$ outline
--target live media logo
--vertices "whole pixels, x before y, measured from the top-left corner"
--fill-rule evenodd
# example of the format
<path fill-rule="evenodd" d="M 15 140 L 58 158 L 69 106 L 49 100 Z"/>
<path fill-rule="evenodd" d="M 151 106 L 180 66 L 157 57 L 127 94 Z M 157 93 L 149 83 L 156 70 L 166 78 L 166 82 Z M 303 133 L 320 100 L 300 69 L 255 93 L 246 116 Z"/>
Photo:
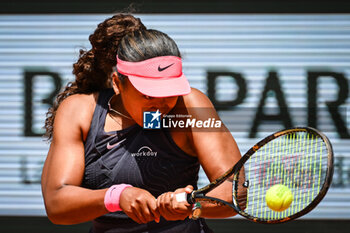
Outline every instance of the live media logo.
<path fill-rule="evenodd" d="M 152 111 L 153 112 L 149 112 L 147 111 L 143 112 L 143 128 L 146 129 L 160 129 L 161 127 L 161 114 L 158 109 L 156 112 Z"/>

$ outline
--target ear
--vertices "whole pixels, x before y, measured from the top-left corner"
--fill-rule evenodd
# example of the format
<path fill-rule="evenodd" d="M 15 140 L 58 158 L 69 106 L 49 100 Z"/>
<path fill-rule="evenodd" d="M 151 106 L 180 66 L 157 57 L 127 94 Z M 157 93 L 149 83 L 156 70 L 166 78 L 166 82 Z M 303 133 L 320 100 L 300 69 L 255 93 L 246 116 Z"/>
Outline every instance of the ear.
<path fill-rule="evenodd" d="M 119 94 L 122 89 L 123 88 L 120 80 L 119 80 L 117 72 L 113 72 L 112 77 L 112 85 L 115 93 L 118 94 Z"/>

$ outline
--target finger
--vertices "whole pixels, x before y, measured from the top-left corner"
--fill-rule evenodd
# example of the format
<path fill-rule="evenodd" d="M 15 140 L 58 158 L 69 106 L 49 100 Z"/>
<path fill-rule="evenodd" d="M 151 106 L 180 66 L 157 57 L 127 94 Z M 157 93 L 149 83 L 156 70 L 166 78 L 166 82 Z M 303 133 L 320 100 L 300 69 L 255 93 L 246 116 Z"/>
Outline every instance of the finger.
<path fill-rule="evenodd" d="M 191 203 L 190 205 L 187 201 L 187 197 L 188 193 L 184 192 L 180 192 L 182 193 L 176 193 L 173 198 L 173 203 L 176 203 L 176 205 L 180 205 L 184 207 L 183 208 L 187 209 L 192 206 L 191 205 Z"/>
<path fill-rule="evenodd" d="M 186 187 L 177 189 L 174 193 L 177 194 L 181 193 L 185 193 L 189 194 L 192 193 L 192 192 L 194 189 L 192 185 L 187 185 Z"/>
<path fill-rule="evenodd" d="M 175 194 L 173 197 L 173 209 L 176 210 L 177 213 L 187 217 L 191 212 L 192 208 L 192 205 L 187 202 L 186 198 L 187 194 L 192 193 L 193 189 L 193 186 L 189 185 L 182 189 L 182 193 Z M 180 197 L 183 196 L 182 198 Z M 186 192 L 183 192 L 184 191 Z"/>
<path fill-rule="evenodd" d="M 172 206 L 170 204 L 169 193 L 165 193 L 163 194 L 162 195 L 160 201 L 160 208 L 165 214 L 168 210 L 169 212 L 169 208 Z"/>
<path fill-rule="evenodd" d="M 128 215 L 131 219 L 139 224 L 141 224 L 142 223 L 140 219 L 134 214 L 133 213 L 129 213 Z"/>
<path fill-rule="evenodd" d="M 144 205 L 142 206 L 145 207 L 141 210 L 143 210 L 143 215 L 146 221 L 149 222 L 155 220 L 157 220 L 159 223 L 159 216 L 156 203 L 156 199 L 151 195 L 145 199 L 146 201 Z"/>
<path fill-rule="evenodd" d="M 163 201 L 161 201 L 164 194 L 160 194 L 162 195 L 158 196 L 156 200 L 157 208 L 159 208 L 162 202 Z"/>
<path fill-rule="evenodd" d="M 166 193 L 165 198 L 166 207 L 169 212 L 173 214 L 177 215 L 178 213 L 176 209 L 176 205 L 174 205 L 174 203 L 173 199 L 175 199 L 173 195 L 173 193 Z"/>
<path fill-rule="evenodd" d="M 176 199 L 176 197 L 172 197 L 171 200 L 172 207 L 173 211 L 177 214 L 185 214 L 189 211 L 189 207 L 191 205 L 186 202 L 178 202 Z"/>
<path fill-rule="evenodd" d="M 163 217 L 165 214 L 164 199 L 164 195 L 166 194 L 164 194 L 160 195 L 157 199 L 157 207 L 159 212 Z"/>
<path fill-rule="evenodd" d="M 140 222 L 139 224 L 142 223 L 146 223 L 147 221 L 144 216 L 145 216 L 143 211 L 145 210 L 140 205 L 139 203 L 134 207 L 133 211 L 134 215 L 138 218 Z"/>
<path fill-rule="evenodd" d="M 143 209 L 142 208 L 142 213 L 141 213 L 143 217 L 144 221 L 144 223 L 146 223 L 154 220 L 155 219 L 152 212 L 151 212 L 150 208 L 146 202 L 145 205 Z"/>
<path fill-rule="evenodd" d="M 170 199 L 171 193 L 165 193 L 158 197 L 159 201 L 159 210 L 160 214 L 168 220 L 171 220 L 167 218 L 170 215 L 168 214 L 172 215 L 174 214 L 171 208 L 172 207 L 170 201 Z"/>
<path fill-rule="evenodd" d="M 134 209 L 132 203 L 128 208 L 123 210 L 131 219 L 139 224 L 141 224 L 142 223 L 138 216 L 134 214 L 136 213 L 134 212 L 138 212 L 135 209 L 135 207 Z"/>
<path fill-rule="evenodd" d="M 185 192 L 187 193 L 191 193 L 193 190 L 194 189 L 192 185 L 187 185 L 185 188 Z"/>
<path fill-rule="evenodd" d="M 148 206 L 150 213 L 152 216 L 152 220 L 153 220 L 158 223 L 159 223 L 160 219 L 160 215 L 159 211 L 157 207 L 157 201 L 156 199 L 153 201 L 148 202 Z"/>

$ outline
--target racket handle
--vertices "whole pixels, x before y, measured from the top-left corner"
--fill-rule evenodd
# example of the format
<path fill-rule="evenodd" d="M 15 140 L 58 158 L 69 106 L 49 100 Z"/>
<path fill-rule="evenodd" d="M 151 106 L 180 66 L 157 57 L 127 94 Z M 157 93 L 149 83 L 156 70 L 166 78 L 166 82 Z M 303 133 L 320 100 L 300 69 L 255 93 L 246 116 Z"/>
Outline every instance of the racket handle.
<path fill-rule="evenodd" d="M 191 204 L 195 203 L 192 201 L 192 196 L 191 198 L 192 194 L 191 196 L 192 192 L 191 194 L 186 194 L 188 193 L 185 192 L 181 193 L 175 194 L 175 199 L 176 197 L 177 202 L 186 202 L 190 204 Z"/>
<path fill-rule="evenodd" d="M 177 203 L 178 202 L 187 202 L 187 193 L 183 192 L 184 193 L 179 193 L 175 195 Z"/>

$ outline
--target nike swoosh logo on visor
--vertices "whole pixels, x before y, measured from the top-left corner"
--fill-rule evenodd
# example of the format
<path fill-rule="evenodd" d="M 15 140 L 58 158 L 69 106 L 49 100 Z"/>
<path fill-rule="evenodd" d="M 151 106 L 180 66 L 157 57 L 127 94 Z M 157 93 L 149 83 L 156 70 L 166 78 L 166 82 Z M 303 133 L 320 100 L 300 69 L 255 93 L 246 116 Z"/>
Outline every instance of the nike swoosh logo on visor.
<path fill-rule="evenodd" d="M 107 149 L 109 150 L 119 145 L 127 139 L 124 139 L 120 141 L 115 143 L 116 144 L 112 144 L 112 146 L 108 141 L 107 145 Z"/>
<path fill-rule="evenodd" d="M 175 65 L 173 64 L 175 63 L 171 64 L 165 67 L 161 68 L 159 64 L 158 68 L 158 71 L 161 72 L 173 65 Z"/>

